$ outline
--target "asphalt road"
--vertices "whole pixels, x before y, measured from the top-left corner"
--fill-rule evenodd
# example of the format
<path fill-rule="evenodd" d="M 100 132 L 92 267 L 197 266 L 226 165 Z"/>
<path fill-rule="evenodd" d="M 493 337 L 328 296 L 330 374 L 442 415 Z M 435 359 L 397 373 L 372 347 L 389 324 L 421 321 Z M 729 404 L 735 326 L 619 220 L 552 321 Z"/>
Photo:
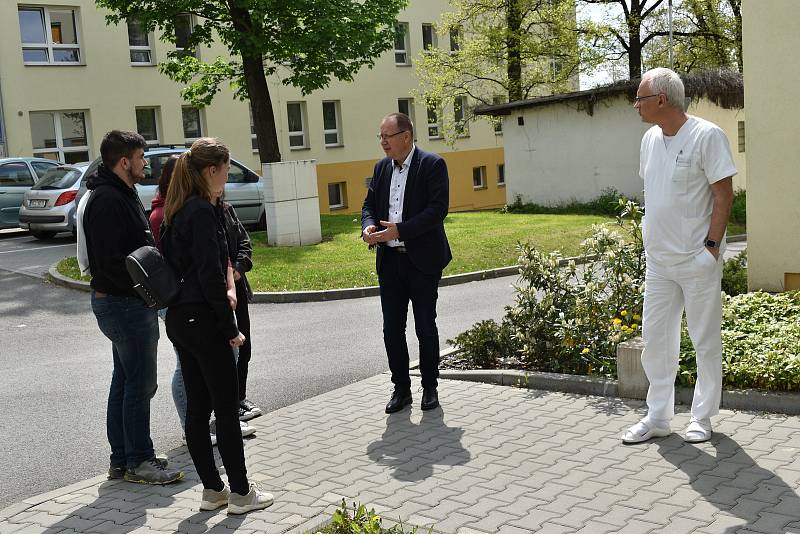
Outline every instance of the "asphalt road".
<path fill-rule="evenodd" d="M 48 266 L 65 255 L 74 255 L 74 241 L 68 236 L 40 242 L 26 234 L 2 232 L 0 236 L 0 405 L 3 411 L 0 423 L 0 508 L 37 494 L 105 472 L 109 451 L 105 435 L 105 406 L 112 367 L 110 343 L 99 333 L 86 293 L 56 286 L 29 275 L 42 276 Z M 254 350 L 248 389 L 250 398 L 267 410 L 273 410 L 388 370 L 382 343 L 380 304 L 377 297 L 351 300 L 300 304 L 258 304 L 251 307 Z M 501 317 L 504 305 L 513 302 L 512 277 L 441 288 L 438 306 L 441 343 L 465 329 L 478 320 Z M 158 391 L 151 405 L 152 433 L 157 452 L 167 451 L 180 445 L 181 430 L 171 397 L 170 383 L 175 357 L 162 326 L 159 350 Z M 409 320 L 409 345 L 414 352 L 413 321 Z M 391 387 L 387 376 L 387 401 Z"/>

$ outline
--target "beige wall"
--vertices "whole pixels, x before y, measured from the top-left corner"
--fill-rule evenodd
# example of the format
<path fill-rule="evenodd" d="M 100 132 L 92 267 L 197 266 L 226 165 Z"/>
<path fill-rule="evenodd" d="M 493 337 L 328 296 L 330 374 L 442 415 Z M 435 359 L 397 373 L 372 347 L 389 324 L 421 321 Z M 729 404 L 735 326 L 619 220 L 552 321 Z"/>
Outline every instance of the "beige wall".
<path fill-rule="evenodd" d="M 574 199 L 585 201 L 595 198 L 606 188 L 613 187 L 627 196 L 642 199 L 643 182 L 639 176 L 639 149 L 642 136 L 651 125 L 642 123 L 626 96 L 620 95 L 595 103 L 593 116 L 578 108 L 575 102 L 562 103 L 517 110 L 504 119 L 507 189 L 509 203 L 519 194 L 525 200 L 542 204 L 551 204 Z M 726 131 L 740 175 L 734 178 L 735 188 L 746 188 L 744 157 L 737 149 L 737 120 L 743 120 L 743 110 L 725 110 L 706 100 L 690 105 L 689 113 L 711 120 Z M 518 126 L 518 117 L 524 117 L 524 126 Z"/>
<path fill-rule="evenodd" d="M 797 30 L 797 2 L 793 0 L 744 0 L 743 5 L 743 31 L 745 90 L 747 102 L 746 125 L 747 160 L 749 180 L 747 200 L 748 238 L 748 273 L 750 290 L 779 291 L 792 288 L 783 286 L 786 273 L 800 273 L 800 233 L 797 226 L 800 221 L 800 180 L 798 176 L 800 157 L 796 139 L 800 117 L 800 108 L 792 101 L 800 84 L 800 63 L 793 51 L 800 49 L 800 34 Z"/>
<path fill-rule="evenodd" d="M 16 2 L 0 1 L 0 87 L 5 115 L 9 155 L 28 156 L 32 153 L 30 111 L 86 111 L 90 157 L 97 157 L 100 139 L 111 128 L 136 130 L 135 107 L 158 106 L 161 143 L 183 143 L 180 86 L 160 73 L 157 66 L 134 66 L 130 64 L 126 26 L 105 26 L 105 11 L 97 10 L 93 0 L 29 0 L 25 6 L 69 6 L 78 8 L 80 40 L 84 65 L 32 66 L 23 64 Z M 328 212 L 327 180 L 347 183 L 347 211 L 358 211 L 363 197 L 364 170 L 384 155 L 375 137 L 381 118 L 386 114 L 397 110 L 397 98 L 408 98 L 418 84 L 413 65 L 422 48 L 422 23 L 436 23 L 449 4 L 446 0 L 416 0 L 398 16 L 398 20 L 409 24 L 411 66 L 395 66 L 393 49 L 378 58 L 373 69 L 363 69 L 352 83 L 334 81 L 328 88 L 303 96 L 298 89 L 282 85 L 277 76 L 269 80 L 281 152 L 284 160 L 315 159 L 319 162 L 320 207 L 323 213 Z M 425 106 L 416 101 L 413 112 L 418 128 L 417 142 L 421 148 L 446 155 L 451 166 L 486 165 L 491 182 L 498 160 L 502 162 L 503 137 L 496 135 L 488 123 L 480 122 L 470 126 L 469 135 L 450 147 L 440 140 L 428 138 Z M 251 148 L 248 104 L 233 99 L 231 90 L 224 84 L 211 105 L 202 111 L 204 134 L 220 137 L 230 146 L 235 157 L 260 173 L 259 157 Z M 305 102 L 309 148 L 296 151 L 289 148 L 286 102 Z M 343 147 L 325 148 L 323 139 L 322 101 L 340 101 Z M 469 193 L 455 199 L 460 205 L 479 208 L 502 205 L 505 199 L 495 191 L 490 194 L 471 190 L 472 174 L 460 172 L 453 177 L 456 191 L 469 186 Z M 152 42 L 156 61 L 163 61 L 173 45 L 159 41 L 156 35 Z M 226 54 L 225 48 L 218 44 L 200 51 L 201 57 L 207 60 Z M 448 36 L 438 36 L 439 47 L 449 47 Z"/>

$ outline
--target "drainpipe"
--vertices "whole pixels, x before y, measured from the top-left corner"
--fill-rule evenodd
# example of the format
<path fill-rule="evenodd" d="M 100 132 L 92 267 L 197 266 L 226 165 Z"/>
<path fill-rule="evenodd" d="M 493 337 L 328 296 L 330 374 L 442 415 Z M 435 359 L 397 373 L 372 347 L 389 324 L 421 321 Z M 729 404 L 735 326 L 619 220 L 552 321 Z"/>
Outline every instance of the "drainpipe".
<path fill-rule="evenodd" d="M 8 157 L 7 138 L 4 116 L 4 109 L 3 104 L 1 84 L 0 85 L 0 157 Z"/>

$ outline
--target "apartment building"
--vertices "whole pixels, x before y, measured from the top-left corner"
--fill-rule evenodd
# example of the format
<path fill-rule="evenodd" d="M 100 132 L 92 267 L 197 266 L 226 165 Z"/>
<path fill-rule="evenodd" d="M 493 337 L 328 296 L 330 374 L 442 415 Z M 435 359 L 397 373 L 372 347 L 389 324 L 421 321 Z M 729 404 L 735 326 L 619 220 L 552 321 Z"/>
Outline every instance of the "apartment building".
<path fill-rule="evenodd" d="M 260 172 L 248 103 L 236 100 L 226 86 L 204 110 L 191 107 L 179 97 L 181 86 L 160 73 L 157 66 L 175 46 L 161 41 L 158 34 L 146 33 L 133 21 L 115 26 L 105 25 L 106 12 L 95 7 L 93 0 L 0 1 L 0 155 L 45 157 L 70 162 L 85 161 L 99 156 L 99 142 L 106 131 L 116 128 L 139 131 L 152 144 L 184 144 L 202 136 L 220 136 L 231 148 L 236 158 Z M 321 213 L 359 212 L 375 162 L 384 155 L 375 137 L 381 117 L 394 110 L 410 114 L 415 123 L 417 144 L 423 149 L 440 153 L 447 161 L 451 178 L 450 203 L 452 211 L 499 207 L 506 203 L 502 133 L 485 122 L 473 123 L 452 148 L 439 136 L 443 113 L 459 114 L 470 102 L 465 99 L 449 104 L 446 109 L 432 110 L 412 94 L 418 85 L 413 62 L 426 46 L 453 47 L 449 35 L 437 36 L 433 25 L 449 6 L 446 0 L 414 0 L 396 19 L 403 30 L 393 47 L 378 59 L 373 69 L 363 69 L 352 83 L 334 81 L 329 87 L 304 96 L 295 88 L 282 85 L 278 76 L 268 79 L 283 160 L 316 160 Z M 228 52 L 218 44 L 197 51 L 198 58 L 209 61 Z M 188 35 L 195 21 L 188 13 L 179 22 L 179 35 Z"/>

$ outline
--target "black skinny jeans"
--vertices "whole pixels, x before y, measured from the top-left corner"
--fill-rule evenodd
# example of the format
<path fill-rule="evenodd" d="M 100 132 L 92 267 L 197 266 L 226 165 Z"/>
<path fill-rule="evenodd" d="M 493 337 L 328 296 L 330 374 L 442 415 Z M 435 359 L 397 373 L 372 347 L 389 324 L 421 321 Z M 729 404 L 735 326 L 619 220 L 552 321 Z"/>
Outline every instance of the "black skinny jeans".
<path fill-rule="evenodd" d="M 250 319 L 249 314 L 246 288 L 243 279 L 235 283 L 237 298 L 237 306 L 235 312 L 239 332 L 245 336 L 246 340 L 239 348 L 239 354 L 237 366 L 239 391 L 239 400 L 244 400 L 246 397 L 246 389 L 249 363 L 251 358 Z"/>
<path fill-rule="evenodd" d="M 217 436 L 219 452 L 226 470 L 231 491 L 241 494 L 248 494 L 249 488 L 244 457 L 244 450 L 238 417 L 239 403 L 236 365 L 231 347 L 217 327 L 215 315 L 208 305 L 191 303 L 169 306 L 166 321 L 167 335 L 178 350 L 187 396 L 187 408 L 185 433 L 188 448 L 198 474 L 205 488 L 218 490 L 222 488 L 223 483 L 216 466 L 208 428 L 208 423 L 212 410 L 216 413 Z"/>

